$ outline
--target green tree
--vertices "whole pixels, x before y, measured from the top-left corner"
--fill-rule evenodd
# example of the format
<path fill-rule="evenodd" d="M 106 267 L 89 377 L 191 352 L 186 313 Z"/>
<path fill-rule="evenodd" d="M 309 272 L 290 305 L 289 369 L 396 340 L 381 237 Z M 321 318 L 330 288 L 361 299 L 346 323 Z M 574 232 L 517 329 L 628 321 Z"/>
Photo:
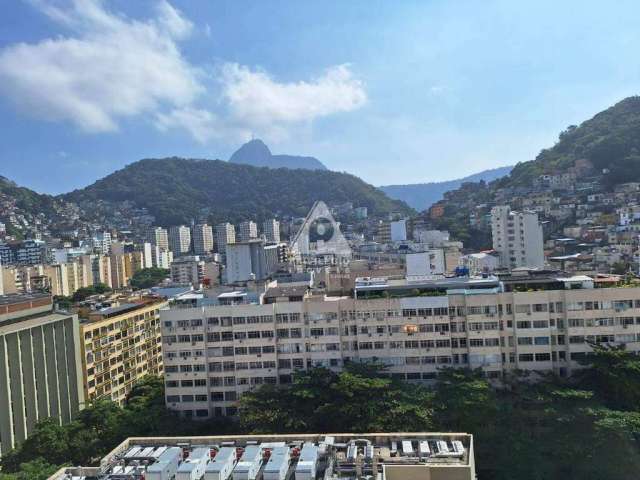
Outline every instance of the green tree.
<path fill-rule="evenodd" d="M 142 269 L 134 273 L 131 279 L 131 286 L 137 289 L 145 289 L 153 287 L 157 285 L 169 276 L 169 270 L 155 267 L 148 268 Z"/>
<path fill-rule="evenodd" d="M 6 474 L 0 473 L 0 480 L 45 480 L 55 473 L 60 467 L 55 465 L 51 465 L 41 458 L 39 458 L 28 462 L 22 463 L 19 468 L 18 472 Z"/>
<path fill-rule="evenodd" d="M 589 368 L 584 369 L 578 373 L 578 379 L 582 385 L 591 390 L 604 402 L 607 407 L 618 410 L 638 410 L 640 406 L 640 357 L 626 350 L 625 345 L 612 346 L 596 344 L 591 344 L 593 352 L 581 362 Z"/>

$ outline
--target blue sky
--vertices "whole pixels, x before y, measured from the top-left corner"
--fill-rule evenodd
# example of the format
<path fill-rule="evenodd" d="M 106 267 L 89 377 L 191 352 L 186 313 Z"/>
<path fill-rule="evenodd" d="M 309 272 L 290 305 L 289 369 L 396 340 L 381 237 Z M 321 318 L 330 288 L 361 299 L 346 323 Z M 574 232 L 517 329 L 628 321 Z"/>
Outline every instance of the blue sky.
<path fill-rule="evenodd" d="M 640 31 L 637 27 L 640 2 L 543 1 L 332 1 L 88 0 L 27 0 L 4 3 L 0 26 L 0 174 L 40 191 L 58 193 L 81 187 L 140 158 L 174 156 L 227 159 L 238 146 L 253 135 L 264 139 L 273 152 L 316 156 L 331 169 L 353 173 L 374 184 L 409 183 L 449 179 L 533 158 L 541 148 L 552 145 L 561 129 L 580 122 L 626 96 L 637 94 L 640 77 Z"/>

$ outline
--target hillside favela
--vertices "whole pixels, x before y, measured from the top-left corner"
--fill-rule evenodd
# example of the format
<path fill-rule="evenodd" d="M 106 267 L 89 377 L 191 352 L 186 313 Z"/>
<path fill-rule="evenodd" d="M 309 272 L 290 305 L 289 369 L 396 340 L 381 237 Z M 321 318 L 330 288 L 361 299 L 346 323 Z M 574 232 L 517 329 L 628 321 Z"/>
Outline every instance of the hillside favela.
<path fill-rule="evenodd" d="M 3 3 L 0 29 L 0 480 L 636 480 L 640 478 L 640 92 L 638 2 L 546 1 L 519 2 L 218 0 L 19 0 Z"/>

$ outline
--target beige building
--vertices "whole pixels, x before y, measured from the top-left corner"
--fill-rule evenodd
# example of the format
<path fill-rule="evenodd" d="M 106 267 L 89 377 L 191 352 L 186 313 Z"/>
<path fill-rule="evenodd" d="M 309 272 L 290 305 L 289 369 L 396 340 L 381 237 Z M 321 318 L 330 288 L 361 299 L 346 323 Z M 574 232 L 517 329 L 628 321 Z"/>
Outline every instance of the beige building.
<path fill-rule="evenodd" d="M 53 312 L 50 296 L 43 294 L 0 296 L 0 454 L 5 453 L 26 439 L 38 421 L 51 416 L 64 424 L 70 422 L 77 413 L 84 400 L 80 367 L 80 348 L 78 319 L 75 315 Z"/>
<path fill-rule="evenodd" d="M 164 301 L 152 297 L 133 303 L 126 303 L 89 314 L 89 318 L 80 322 L 80 337 L 83 341 L 81 350 L 85 395 L 87 399 L 107 397 L 121 404 L 136 381 L 148 374 L 159 375 L 163 372 L 159 310 L 167 305 Z"/>
<path fill-rule="evenodd" d="M 227 306 L 203 305 L 196 308 L 165 309 L 161 311 L 167 406 L 189 416 L 212 416 L 236 414 L 236 401 L 243 392 L 265 383 L 287 384 L 295 370 L 319 365 L 338 370 L 348 361 L 378 361 L 388 365 L 391 376 L 411 381 L 429 382 L 435 380 L 441 367 L 482 368 L 489 378 L 499 379 L 517 369 L 544 372 L 551 371 L 565 377 L 580 367 L 579 362 L 591 349 L 588 342 L 626 345 L 630 351 L 640 351 L 640 288 L 599 288 L 590 277 L 557 277 L 547 274 L 514 275 L 503 278 L 456 278 L 419 282 L 374 278 L 357 280 L 353 297 L 297 296 L 293 302 L 283 298 L 274 303 Z"/>

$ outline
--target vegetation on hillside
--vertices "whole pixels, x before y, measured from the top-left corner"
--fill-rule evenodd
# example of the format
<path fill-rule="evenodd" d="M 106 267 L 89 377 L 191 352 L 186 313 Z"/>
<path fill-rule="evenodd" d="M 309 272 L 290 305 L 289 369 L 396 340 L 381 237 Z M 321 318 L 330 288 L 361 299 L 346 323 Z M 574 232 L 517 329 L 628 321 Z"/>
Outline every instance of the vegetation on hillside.
<path fill-rule="evenodd" d="M 572 125 L 560 134 L 558 142 L 551 148 L 542 150 L 535 160 L 520 163 L 513 168 L 511 175 L 495 182 L 500 186 L 529 185 L 538 175 L 560 173 L 572 166 L 577 159 L 589 159 L 598 173 L 607 168 L 609 172 L 603 179 L 609 186 L 621 183 L 640 180 L 640 96 L 633 96 L 621 101 L 578 126 Z"/>
<path fill-rule="evenodd" d="M 265 385 L 244 395 L 239 402 L 241 422 L 235 423 L 225 418 L 201 422 L 179 417 L 165 409 L 163 379 L 149 376 L 135 387 L 122 409 L 107 399 L 90 404 L 70 425 L 62 426 L 50 419 L 41 421 L 32 435 L 19 447 L 2 458 L 1 464 L 4 475 L 0 480 L 46 479 L 45 473 L 65 464 L 93 464 L 125 438 L 131 436 L 169 436 L 256 433 L 313 433 L 326 431 L 363 432 L 398 431 L 450 431 L 473 433 L 478 480 L 626 480 L 637 477 L 640 462 L 640 358 L 621 347 L 594 346 L 594 354 L 588 358 L 589 367 L 569 380 L 547 375 L 534 384 L 526 374 L 517 374 L 500 388 L 493 387 L 480 371 L 453 369 L 442 370 L 433 389 L 390 378 L 380 365 L 350 364 L 341 374 L 321 367 L 295 373 L 291 385 Z M 27 470 L 38 474 L 25 476 Z"/>
<path fill-rule="evenodd" d="M 135 272 L 130 281 L 132 287 L 136 289 L 145 289 L 153 287 L 157 285 L 167 278 L 170 272 L 169 270 L 156 267 L 152 267 L 150 268 L 145 268 Z"/>
<path fill-rule="evenodd" d="M 177 158 L 139 160 L 138 161 L 98 181 L 89 187 L 69 193 L 63 197 L 74 202 L 99 201 L 121 202 L 126 200 L 133 201 L 137 206 L 147 208 L 160 224 L 169 225 L 189 222 L 193 218 L 207 217 L 211 222 L 240 220 L 250 218 L 261 220 L 278 214 L 304 217 L 316 200 L 323 200 L 329 204 L 351 202 L 356 206 L 367 206 L 371 215 L 381 215 L 392 212 L 411 213 L 411 209 L 404 203 L 391 199 L 371 185 L 350 174 L 319 170 L 261 168 L 215 160 L 197 160 Z"/>
<path fill-rule="evenodd" d="M 40 194 L 28 188 L 19 186 L 5 177 L 0 176 L 0 195 L 5 195 L 14 199 L 18 208 L 30 212 L 47 214 L 54 210 L 55 198 L 49 195 Z"/>

